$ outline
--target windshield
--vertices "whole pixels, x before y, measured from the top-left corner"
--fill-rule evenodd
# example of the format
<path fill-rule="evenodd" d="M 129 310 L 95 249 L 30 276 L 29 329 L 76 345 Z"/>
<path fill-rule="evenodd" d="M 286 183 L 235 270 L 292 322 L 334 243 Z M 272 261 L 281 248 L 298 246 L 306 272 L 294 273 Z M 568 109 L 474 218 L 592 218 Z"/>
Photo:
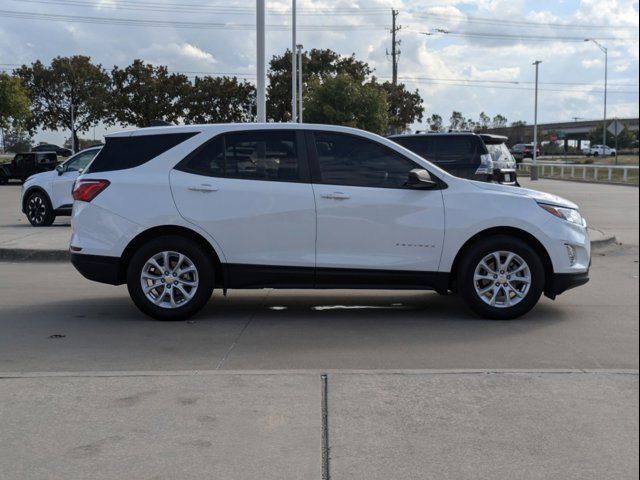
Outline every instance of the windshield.
<path fill-rule="evenodd" d="M 500 144 L 492 144 L 486 145 L 488 151 L 491 156 L 494 163 L 496 166 L 504 168 L 511 168 L 515 167 L 516 162 L 505 143 Z"/>

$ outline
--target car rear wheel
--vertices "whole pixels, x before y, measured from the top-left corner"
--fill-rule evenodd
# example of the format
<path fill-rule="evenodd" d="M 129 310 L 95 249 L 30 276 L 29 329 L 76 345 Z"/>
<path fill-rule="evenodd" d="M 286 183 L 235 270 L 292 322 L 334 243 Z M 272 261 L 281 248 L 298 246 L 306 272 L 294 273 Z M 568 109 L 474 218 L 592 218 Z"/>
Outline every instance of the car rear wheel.
<path fill-rule="evenodd" d="M 529 312 L 537 303 L 544 289 L 544 267 L 537 253 L 526 243 L 518 238 L 500 235 L 482 239 L 471 247 L 464 256 L 458 274 L 459 292 L 472 310 L 484 318 L 504 320 L 517 318 Z"/>
<path fill-rule="evenodd" d="M 208 301 L 212 293 L 214 281 L 214 269 L 212 260 L 204 249 L 197 243 L 181 236 L 163 236 L 146 243 L 132 256 L 127 271 L 127 284 L 131 298 L 140 310 L 153 318 L 166 321 L 183 320 L 197 313 Z"/>
<path fill-rule="evenodd" d="M 39 227 L 52 225 L 56 217 L 50 202 L 46 195 L 43 193 L 38 191 L 30 194 L 27 199 L 25 209 L 27 218 L 32 226 Z"/>

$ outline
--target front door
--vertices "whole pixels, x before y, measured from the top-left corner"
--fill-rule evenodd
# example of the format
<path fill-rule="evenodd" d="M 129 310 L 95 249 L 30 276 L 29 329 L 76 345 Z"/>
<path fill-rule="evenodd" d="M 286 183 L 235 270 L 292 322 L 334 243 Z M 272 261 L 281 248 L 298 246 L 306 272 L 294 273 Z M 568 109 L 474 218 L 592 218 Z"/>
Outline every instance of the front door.
<path fill-rule="evenodd" d="M 82 152 L 71 158 L 62 165 L 63 170 L 61 174 L 56 174 L 52 182 L 52 205 L 54 209 L 65 208 L 70 208 L 73 202 L 72 193 L 73 184 L 79 175 L 96 155 L 98 151 L 94 149 Z"/>
<path fill-rule="evenodd" d="M 171 188 L 177 208 L 185 219 L 207 231 L 220 247 L 229 266 L 232 278 L 231 287 L 266 284 L 313 283 L 315 259 L 316 222 L 313 190 L 309 180 L 303 135 L 294 131 L 282 130 L 230 133 L 216 137 L 188 157 L 171 172 Z"/>
<path fill-rule="evenodd" d="M 315 132 L 313 136 L 318 170 L 314 185 L 317 208 L 317 262 L 319 283 L 323 283 L 323 276 L 351 279 L 353 274 L 370 278 L 363 283 L 385 283 L 381 277 L 393 278 L 397 273 L 400 283 L 403 272 L 434 272 L 438 270 L 444 235 L 444 208 L 441 190 L 419 190 L 407 188 L 406 184 L 410 169 L 424 168 L 386 146 L 362 137 L 335 132 Z M 334 283 L 328 278 L 325 283 Z M 380 273 L 376 281 L 376 270 Z"/>

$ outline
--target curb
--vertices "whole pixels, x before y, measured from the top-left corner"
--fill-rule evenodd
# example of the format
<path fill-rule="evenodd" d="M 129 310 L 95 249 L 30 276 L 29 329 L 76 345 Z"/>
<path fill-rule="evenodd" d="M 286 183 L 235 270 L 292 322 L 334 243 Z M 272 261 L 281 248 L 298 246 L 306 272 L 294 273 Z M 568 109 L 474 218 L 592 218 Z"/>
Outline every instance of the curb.
<path fill-rule="evenodd" d="M 23 249 L 15 248 L 0 248 L 0 262 L 70 262 L 70 257 L 69 252 L 65 250 Z M 617 238 L 613 235 L 606 235 L 599 239 L 591 241 L 591 246 L 593 251 L 602 250 L 614 245 L 618 245 Z"/>

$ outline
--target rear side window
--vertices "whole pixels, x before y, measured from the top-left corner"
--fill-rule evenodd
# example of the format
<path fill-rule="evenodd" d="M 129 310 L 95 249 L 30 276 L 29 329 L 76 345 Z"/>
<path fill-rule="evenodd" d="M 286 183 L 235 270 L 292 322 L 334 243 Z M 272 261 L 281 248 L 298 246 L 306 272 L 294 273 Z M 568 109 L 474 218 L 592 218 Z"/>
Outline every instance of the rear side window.
<path fill-rule="evenodd" d="M 197 132 L 181 133 L 107 138 L 105 145 L 88 168 L 87 173 L 103 172 L 127 169 L 139 166 L 151 160 L 199 133 Z"/>
<path fill-rule="evenodd" d="M 253 180 L 296 182 L 301 180 L 301 166 L 305 164 L 300 158 L 296 132 L 283 130 L 281 131 L 257 131 L 225 134 L 216 137 L 190 155 L 175 168 L 179 170 L 202 175 Z"/>
<path fill-rule="evenodd" d="M 432 160 L 435 155 L 434 138 L 425 136 L 423 137 L 399 137 L 392 140 L 426 159 Z"/>
<path fill-rule="evenodd" d="M 437 138 L 437 144 L 436 149 L 438 162 L 462 162 L 467 163 L 473 161 L 476 155 L 477 143 L 473 137 L 469 136 L 442 136 Z"/>

